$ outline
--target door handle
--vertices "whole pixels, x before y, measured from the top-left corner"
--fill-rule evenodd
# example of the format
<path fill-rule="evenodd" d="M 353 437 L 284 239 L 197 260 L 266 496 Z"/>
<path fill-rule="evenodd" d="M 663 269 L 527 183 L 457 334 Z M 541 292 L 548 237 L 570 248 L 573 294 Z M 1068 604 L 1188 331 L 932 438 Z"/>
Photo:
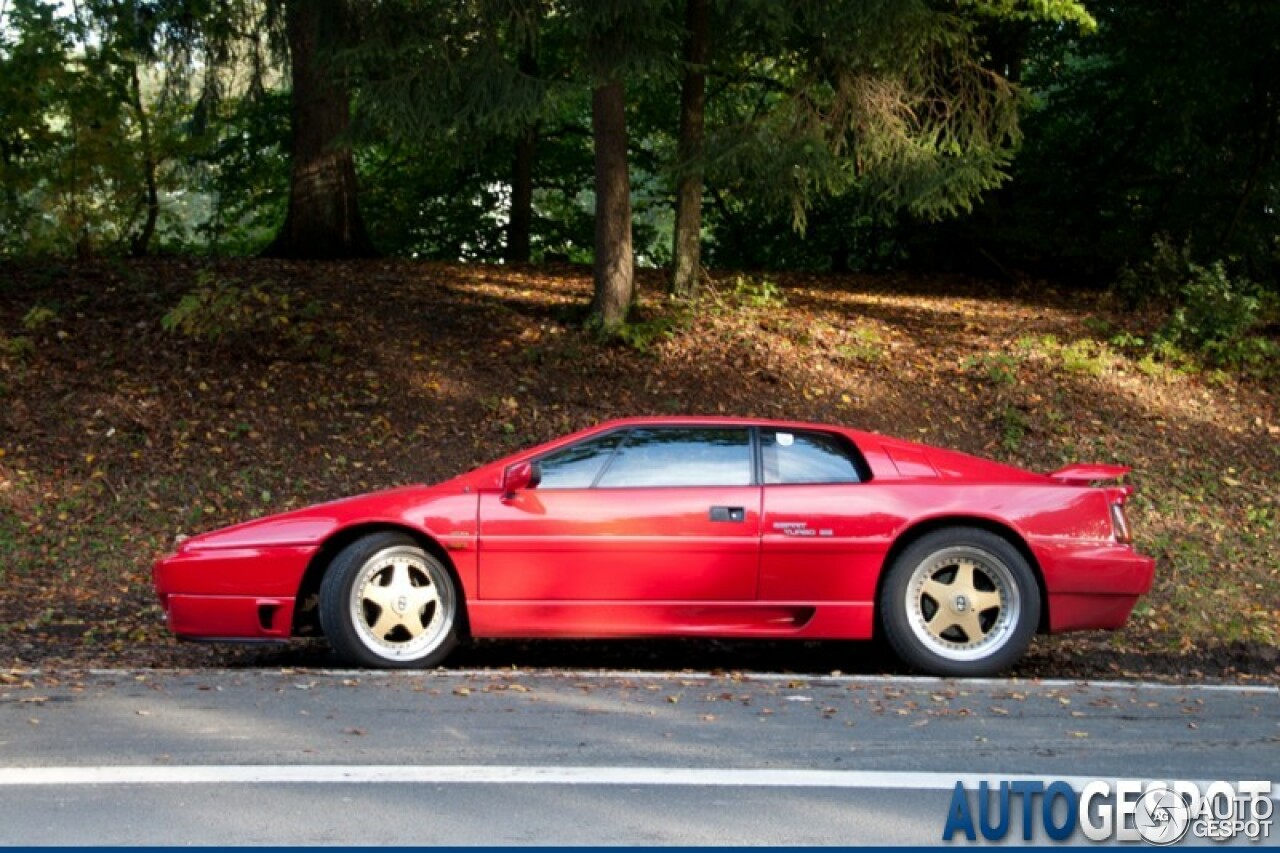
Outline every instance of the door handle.
<path fill-rule="evenodd" d="M 711 506 L 709 513 L 709 519 L 712 521 L 739 523 L 745 522 L 745 507 L 717 506 Z"/>

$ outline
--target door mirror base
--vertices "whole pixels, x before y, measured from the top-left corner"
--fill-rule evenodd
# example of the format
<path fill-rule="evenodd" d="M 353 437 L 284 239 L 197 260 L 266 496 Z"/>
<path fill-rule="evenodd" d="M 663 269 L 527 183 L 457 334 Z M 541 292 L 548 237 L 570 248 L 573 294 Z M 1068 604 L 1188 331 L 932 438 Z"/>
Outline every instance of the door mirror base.
<path fill-rule="evenodd" d="M 504 472 L 501 487 L 505 497 L 512 497 L 520 490 L 537 488 L 541 480 L 541 468 L 538 462 L 521 462 L 508 467 Z"/>

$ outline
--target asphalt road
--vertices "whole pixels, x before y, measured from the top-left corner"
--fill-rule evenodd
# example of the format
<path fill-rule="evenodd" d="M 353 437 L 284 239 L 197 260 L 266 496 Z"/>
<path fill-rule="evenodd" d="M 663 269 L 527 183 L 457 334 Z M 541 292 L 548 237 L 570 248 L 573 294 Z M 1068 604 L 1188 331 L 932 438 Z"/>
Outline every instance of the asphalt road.
<path fill-rule="evenodd" d="M 280 671 L 98 672 L 74 678 L 9 676 L 0 683 L 0 844 L 709 844 L 938 843 L 957 779 L 1029 777 L 1070 780 L 1271 780 L 1280 791 L 1280 690 L 1253 688 L 910 679 L 526 671 L 391 673 Z M 1022 842 L 1016 806 L 1009 841 Z"/>

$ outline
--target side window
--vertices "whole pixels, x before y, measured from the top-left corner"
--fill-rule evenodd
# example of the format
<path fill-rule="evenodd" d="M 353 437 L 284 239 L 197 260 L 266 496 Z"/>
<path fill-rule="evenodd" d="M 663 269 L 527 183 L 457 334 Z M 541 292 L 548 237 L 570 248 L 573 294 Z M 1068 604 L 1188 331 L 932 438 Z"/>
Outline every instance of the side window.
<path fill-rule="evenodd" d="M 538 489 L 559 489 L 590 488 L 603 466 L 613 453 L 626 432 L 614 432 L 575 444 L 552 453 L 538 460 L 541 468 L 542 476 Z"/>
<path fill-rule="evenodd" d="M 860 482 L 859 468 L 848 447 L 836 436 L 820 433 L 761 429 L 761 445 L 765 484 L 823 484 Z"/>
<path fill-rule="evenodd" d="M 619 449 L 596 485 L 603 487 L 726 486 L 752 485 L 752 455 L 749 429 L 745 428 L 670 427 L 633 430 Z"/>

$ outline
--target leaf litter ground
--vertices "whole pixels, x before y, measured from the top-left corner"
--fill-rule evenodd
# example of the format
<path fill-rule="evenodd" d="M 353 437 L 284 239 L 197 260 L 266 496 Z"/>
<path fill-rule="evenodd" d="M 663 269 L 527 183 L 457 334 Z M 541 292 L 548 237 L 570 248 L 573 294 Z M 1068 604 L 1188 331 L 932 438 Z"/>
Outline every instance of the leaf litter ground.
<path fill-rule="evenodd" d="M 0 668 L 53 670 L 105 666 L 332 665 L 322 646 L 261 647 L 199 646 L 170 639 L 150 587 L 150 565 L 176 537 L 332 498 L 394 485 L 443 479 L 520 448 L 615 416 L 672 413 L 732 414 L 833 421 L 1048 470 L 1074 460 L 1132 464 L 1139 493 L 1130 511 L 1140 547 L 1160 560 L 1156 586 L 1123 631 L 1039 638 L 1016 674 L 1025 676 L 1276 680 L 1280 674 L 1280 504 L 1276 490 L 1280 429 L 1274 393 L 1265 383 L 1155 363 L 1121 330 L 1137 321 L 1116 314 L 1100 296 L 1058 292 L 1042 283 L 1015 288 L 960 277 L 776 275 L 771 282 L 725 279 L 695 311 L 665 303 L 657 272 L 642 272 L 642 302 L 627 345 L 603 344 L 580 326 L 591 274 L 579 267 L 514 268 L 406 262 L 307 263 L 169 260 L 0 267 Z M 896 666 L 875 643 L 477 642 L 449 661 L 452 666 L 882 671 Z M 220 340 L 202 340 L 163 329 L 160 319 L 194 289 L 221 283 L 261 308 L 258 326 L 225 317 Z"/>

